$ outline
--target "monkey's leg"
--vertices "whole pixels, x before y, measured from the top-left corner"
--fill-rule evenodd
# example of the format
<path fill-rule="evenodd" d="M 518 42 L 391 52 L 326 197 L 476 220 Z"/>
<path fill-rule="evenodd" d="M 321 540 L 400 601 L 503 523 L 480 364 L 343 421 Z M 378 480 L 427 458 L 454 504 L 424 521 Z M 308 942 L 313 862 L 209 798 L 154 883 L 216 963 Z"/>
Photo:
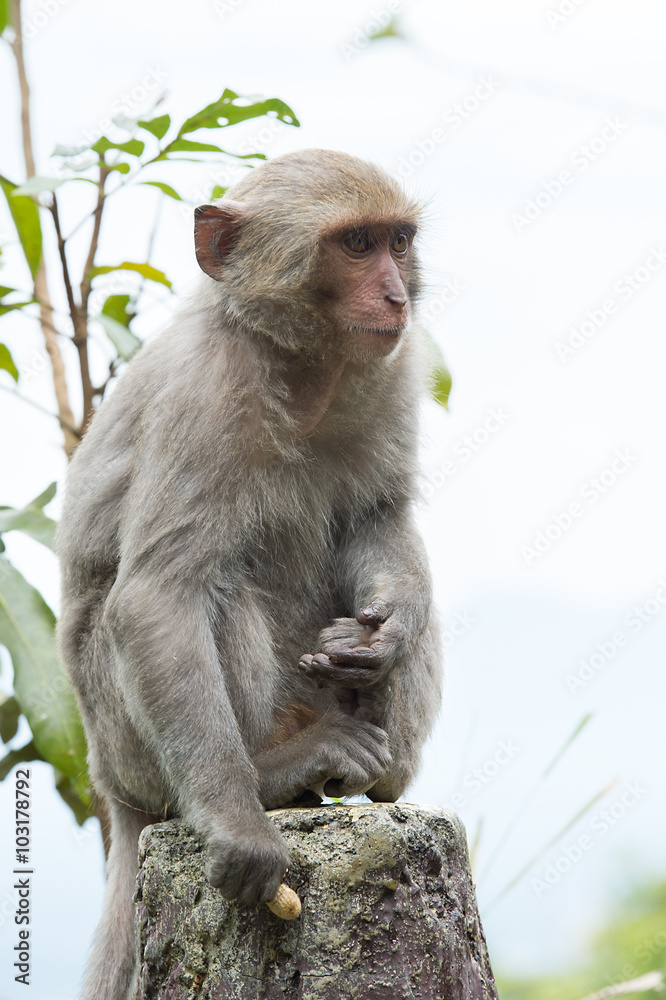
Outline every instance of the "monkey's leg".
<path fill-rule="evenodd" d="M 325 794 L 338 795 L 359 794 L 372 785 L 385 773 L 391 761 L 386 732 L 371 723 L 351 717 L 334 708 L 291 738 L 257 754 L 253 759 L 259 778 L 259 797 L 265 809 L 277 808 L 290 802 L 302 791 L 313 786 L 326 785 Z"/>
<path fill-rule="evenodd" d="M 306 675 L 330 687 L 356 691 L 358 703 L 353 716 L 373 723 L 388 733 L 392 762 L 382 777 L 368 793 L 371 798 L 393 800 L 401 795 L 417 772 L 421 748 L 433 724 L 440 702 L 440 647 L 436 623 L 431 608 L 431 584 L 423 545 L 406 512 L 393 508 L 372 519 L 345 540 L 340 551 L 339 575 L 344 600 L 355 617 L 339 618 L 319 635 L 320 654 L 303 656 L 299 665 Z"/>
<path fill-rule="evenodd" d="M 133 900 L 138 864 L 138 840 L 141 831 L 150 819 L 146 814 L 134 810 L 112 800 L 110 808 L 111 816 L 111 844 L 107 865 L 107 883 L 103 905 L 103 914 L 95 936 L 83 986 L 82 1000 L 130 1000 L 136 972 L 136 948 Z"/>

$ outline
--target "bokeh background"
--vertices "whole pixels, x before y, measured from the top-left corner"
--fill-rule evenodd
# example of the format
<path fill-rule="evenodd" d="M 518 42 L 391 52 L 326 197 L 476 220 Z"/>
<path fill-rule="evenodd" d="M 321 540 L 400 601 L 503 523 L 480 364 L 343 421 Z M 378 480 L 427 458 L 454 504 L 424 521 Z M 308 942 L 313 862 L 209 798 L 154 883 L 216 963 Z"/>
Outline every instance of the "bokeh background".
<path fill-rule="evenodd" d="M 115 0 L 40 0 L 23 7 L 31 38 L 26 40 L 38 173 L 54 173 L 53 147 L 85 141 L 113 114 L 145 114 L 163 94 L 163 109 L 181 120 L 231 88 L 242 94 L 281 97 L 296 111 L 301 128 L 255 120 L 228 132 L 228 148 L 259 150 L 271 157 L 308 146 L 340 149 L 381 163 L 429 206 L 422 241 L 427 280 L 421 317 L 443 351 L 454 380 L 448 411 L 428 400 L 423 419 L 423 496 L 419 516 L 430 554 L 447 650 L 445 704 L 409 801 L 453 805 L 466 823 L 490 954 L 507 996 L 578 998 L 576 970 L 594 969 L 594 987 L 665 965 L 666 917 L 654 899 L 664 878 L 664 710 L 666 567 L 664 504 L 666 217 L 666 127 L 663 5 L 654 0 L 469 0 L 465 4 L 427 0 L 322 3 L 258 0 Z M 101 904 L 104 860 L 95 819 L 79 828 L 52 786 L 50 768 L 34 765 L 33 992 L 43 1000 L 73 998 Z M 57 422 L 11 394 L 13 383 L 2 372 L 0 503 L 20 507 L 66 473 Z M 172 277 L 176 294 L 157 290 L 133 328 L 144 339 L 156 334 L 197 277 L 190 206 L 165 199 L 150 261 Z M 0 784 L 0 997 L 24 996 L 13 980 L 12 781 Z M 104 260 L 146 260 L 148 227 L 142 220 L 160 194 L 143 190 L 121 194 L 101 233 Z M 10 314 L 0 320 L 0 336 L 25 374 L 21 394 L 53 410 L 52 387 L 37 323 Z M 5 45 L 0 52 L 2 119 L 0 172 L 15 179 L 23 175 L 15 66 Z M 58 609 L 56 559 L 16 531 L 5 538 L 9 557 Z M 169 164 L 168 180 L 194 205 L 239 175 L 236 166 Z M 614 921 L 641 918 L 650 897 L 650 927 L 599 963 L 597 936 Z M 70 225 L 90 210 L 92 193 L 80 184 L 64 205 Z M 20 259 L 6 252 L 3 283 L 21 282 Z M 12 222 L 4 204 L 0 206 L 0 237 L 10 239 Z M 2 689 L 11 690 L 11 662 L 2 652 Z M 565 973 L 571 986 L 524 985 L 531 976 L 557 984 Z M 105 370 L 105 347 L 100 342 L 92 363 Z M 70 249 L 83 260 L 84 242 Z"/>

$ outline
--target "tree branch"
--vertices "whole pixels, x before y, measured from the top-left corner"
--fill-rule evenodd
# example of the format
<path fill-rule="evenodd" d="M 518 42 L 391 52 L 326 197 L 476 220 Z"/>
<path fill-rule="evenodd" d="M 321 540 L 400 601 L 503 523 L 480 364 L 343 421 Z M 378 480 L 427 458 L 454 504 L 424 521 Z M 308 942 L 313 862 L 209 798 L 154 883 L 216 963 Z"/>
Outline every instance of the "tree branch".
<path fill-rule="evenodd" d="M 74 330 L 73 342 L 78 352 L 80 373 L 83 396 L 83 414 L 81 428 L 85 429 L 93 413 L 93 403 L 94 391 L 90 375 L 88 351 L 88 339 L 87 308 L 82 305 L 78 305 L 75 300 L 66 254 L 66 241 L 62 234 L 60 223 L 57 198 L 54 193 L 50 208 L 57 236 L 59 253 L 60 257 L 69 310 Z"/>
<path fill-rule="evenodd" d="M 74 298 L 73 291 L 66 254 L 66 242 L 61 232 L 57 199 L 54 192 L 52 199 L 52 203 L 49 207 L 54 221 L 54 225 L 57 237 L 59 254 L 61 261 L 63 275 L 63 279 L 66 291 L 70 315 L 76 331 L 76 321 L 77 305 Z"/>
<path fill-rule="evenodd" d="M 64 449 L 69 459 L 72 455 L 81 436 L 75 431 L 76 422 L 71 408 L 63 358 L 58 341 L 58 336 L 53 325 L 53 314 L 47 281 L 45 264 L 43 256 L 34 279 L 34 297 L 40 302 L 40 320 L 47 353 L 51 362 L 59 421 L 64 433 Z M 21 100 L 21 115 L 22 139 L 27 179 L 36 175 L 30 123 L 30 95 L 23 53 L 22 38 L 21 7 L 20 0 L 11 0 L 12 20 L 15 36 L 12 42 L 12 48 L 16 63 Z"/>
<path fill-rule="evenodd" d="M 98 245 L 102 216 L 105 200 L 105 184 L 110 172 L 106 165 L 103 154 L 100 157 L 100 173 L 98 185 L 98 196 L 97 203 L 94 213 L 94 223 L 90 246 L 84 269 L 80 290 L 82 309 L 86 315 L 92 280 L 90 273 L 94 266 L 95 257 Z"/>

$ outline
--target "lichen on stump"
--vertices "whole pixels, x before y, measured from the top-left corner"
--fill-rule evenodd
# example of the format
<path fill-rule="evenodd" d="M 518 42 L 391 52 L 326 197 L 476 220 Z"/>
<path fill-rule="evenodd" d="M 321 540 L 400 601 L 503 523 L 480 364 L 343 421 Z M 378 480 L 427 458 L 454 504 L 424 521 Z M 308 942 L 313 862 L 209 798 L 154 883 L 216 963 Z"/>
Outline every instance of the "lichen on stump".
<path fill-rule="evenodd" d="M 289 846 L 292 863 L 285 880 L 303 900 L 301 917 L 287 923 L 263 907 L 246 907 L 227 901 L 205 881 L 203 844 L 187 827 L 173 821 L 146 828 L 141 841 L 141 867 L 137 889 L 140 965 L 137 1000 L 283 1000 L 496 1000 L 497 995 L 478 912 L 468 861 L 465 831 L 457 817 L 443 809 L 397 804 L 371 804 L 275 810 L 270 814 Z"/>

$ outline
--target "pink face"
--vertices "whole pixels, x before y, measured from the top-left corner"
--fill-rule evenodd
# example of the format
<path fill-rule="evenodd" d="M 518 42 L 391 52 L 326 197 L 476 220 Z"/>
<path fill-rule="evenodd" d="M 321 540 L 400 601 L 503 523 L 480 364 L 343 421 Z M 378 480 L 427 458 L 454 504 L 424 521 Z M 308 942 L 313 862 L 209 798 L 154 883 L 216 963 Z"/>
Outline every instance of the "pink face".
<path fill-rule="evenodd" d="M 324 278 L 324 289 L 328 299 L 331 316 L 341 336 L 345 338 L 346 353 L 368 357 L 382 357 L 393 351 L 409 321 L 410 305 L 407 287 L 410 272 L 413 234 L 410 227 L 377 224 L 326 237 L 322 245 L 322 257 L 318 270 Z"/>

